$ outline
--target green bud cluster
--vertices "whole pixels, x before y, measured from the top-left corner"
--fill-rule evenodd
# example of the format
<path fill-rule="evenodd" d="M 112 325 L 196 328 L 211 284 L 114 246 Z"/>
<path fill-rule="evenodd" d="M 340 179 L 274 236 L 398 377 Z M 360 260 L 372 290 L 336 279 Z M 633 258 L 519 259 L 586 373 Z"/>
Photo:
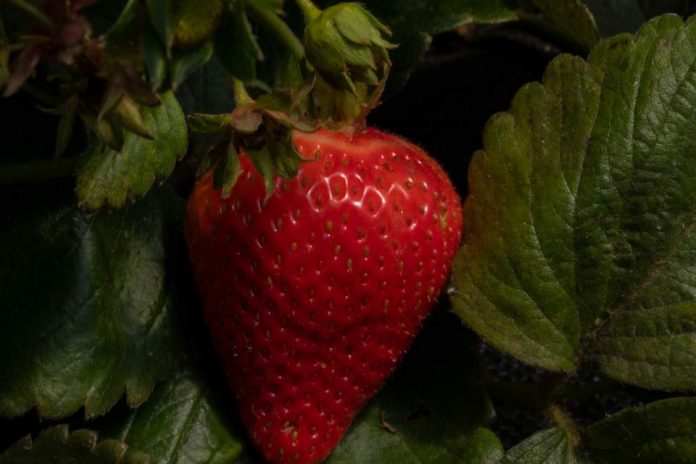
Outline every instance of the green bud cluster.
<path fill-rule="evenodd" d="M 305 36 L 305 49 L 307 58 L 318 74 L 328 83 L 335 88 L 355 94 L 359 83 L 373 86 L 380 85 L 387 76 L 391 64 L 387 50 L 396 47 L 383 37 L 391 34 L 390 30 L 358 3 L 341 3 L 321 11 L 317 10 L 313 18 L 308 18 Z"/>

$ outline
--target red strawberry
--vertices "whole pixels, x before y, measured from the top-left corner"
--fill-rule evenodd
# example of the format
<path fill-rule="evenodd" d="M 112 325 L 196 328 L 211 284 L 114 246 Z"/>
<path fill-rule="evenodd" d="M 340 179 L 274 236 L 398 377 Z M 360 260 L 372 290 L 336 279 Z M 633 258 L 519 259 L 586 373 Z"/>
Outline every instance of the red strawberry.
<path fill-rule="evenodd" d="M 298 176 L 290 180 L 275 179 L 275 190 L 265 205 L 264 183 L 247 156 L 241 156 L 241 174 L 229 197 L 223 200 L 209 173 L 198 182 L 188 204 L 186 231 L 191 261 L 210 330 L 245 423 L 256 446 L 269 462 L 303 464 L 322 462 L 336 445 L 358 411 L 385 381 L 407 349 L 446 281 L 461 235 L 462 221 L 459 199 L 442 168 L 417 147 L 394 136 L 370 129 L 351 136 L 324 130 L 309 134 L 297 133 L 293 139 L 302 156 L 317 159 L 301 164 Z"/>

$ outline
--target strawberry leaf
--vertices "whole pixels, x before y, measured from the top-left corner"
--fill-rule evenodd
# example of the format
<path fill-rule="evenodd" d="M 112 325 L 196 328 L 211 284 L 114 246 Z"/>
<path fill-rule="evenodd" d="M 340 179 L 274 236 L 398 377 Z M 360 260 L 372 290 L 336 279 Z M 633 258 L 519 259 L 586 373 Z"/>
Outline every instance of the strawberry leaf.
<path fill-rule="evenodd" d="M 608 464 L 617 463 L 648 464 L 659 463 L 687 463 L 696 462 L 696 397 L 683 397 L 663 400 L 639 407 L 626 409 L 589 427 L 587 431 L 587 446 L 595 462 Z"/>
<path fill-rule="evenodd" d="M 199 46 L 183 50 L 178 50 L 173 53 L 173 60 L 171 66 L 171 74 L 172 88 L 176 89 L 193 73 L 205 65 L 211 58 L 213 54 L 213 44 L 211 40 Z"/>
<path fill-rule="evenodd" d="M 67 425 L 57 425 L 44 430 L 35 440 L 29 435 L 21 439 L 0 455 L 0 464 L 31 464 L 52 463 L 59 464 L 63 463 L 98 464 L 147 464 L 151 462 L 148 456 L 142 453 L 133 451 L 124 443 L 111 439 L 105 439 L 99 440 L 97 433 L 89 430 L 80 430 L 69 432 Z"/>
<path fill-rule="evenodd" d="M 635 36 L 621 35 L 600 43 L 587 61 L 569 56 L 557 57 L 547 69 L 542 83 L 527 84 L 515 97 L 509 112 L 495 115 L 486 126 L 483 151 L 475 153 L 469 172 L 470 195 L 463 210 L 468 228 L 454 270 L 453 304 L 464 321 L 497 347 L 530 364 L 555 371 L 574 371 L 580 356 L 595 361 L 607 376 L 642 387 L 675 390 L 696 390 L 696 327 L 695 262 L 696 234 L 694 230 L 696 178 L 693 137 L 696 121 L 691 116 L 696 95 L 696 45 L 696 17 L 684 24 L 678 16 L 667 15 L 648 22 Z"/>
<path fill-rule="evenodd" d="M 215 32 L 221 17 L 223 10 L 223 6 L 228 0 L 198 0 L 194 1 L 174 1 L 172 5 L 173 35 L 174 40 L 178 45 L 189 46 L 201 43 L 211 38 Z"/>
<path fill-rule="evenodd" d="M 230 74 L 238 79 L 248 82 L 253 80 L 256 76 L 256 62 L 262 58 L 261 50 L 254 35 L 242 1 L 228 2 L 223 13 L 221 26 L 217 30 L 215 38 L 215 52 L 221 63 Z"/>
<path fill-rule="evenodd" d="M 208 63 L 189 77 L 177 90 L 177 95 L 185 114 L 198 113 L 229 113 L 234 107 L 234 98 L 228 75 L 215 56 Z"/>
<path fill-rule="evenodd" d="M 95 140 L 83 155 L 83 163 L 79 170 L 76 190 L 81 204 L 91 209 L 96 209 L 106 204 L 115 207 L 123 206 L 126 200 L 142 196 L 150 189 L 156 179 L 164 179 L 170 175 L 177 161 L 187 150 L 187 133 L 185 117 L 175 96 L 170 92 L 162 94 L 162 102 L 158 107 L 141 109 L 143 121 L 154 136 L 151 140 L 129 131 L 124 131 L 124 140 L 121 150 L 117 151 Z"/>
<path fill-rule="evenodd" d="M 596 44 L 599 39 L 599 33 L 593 15 L 583 1 L 579 0 L 531 0 L 531 3 L 542 12 L 549 32 L 559 37 L 562 41 L 570 43 L 573 47 L 585 52 L 589 51 Z"/>
<path fill-rule="evenodd" d="M 157 382 L 171 374 L 180 355 L 181 344 L 177 327 L 180 299 L 174 291 L 177 281 L 170 268 L 164 268 L 169 259 L 167 251 L 180 245 L 178 235 L 180 206 L 170 191 L 156 190 L 136 204 L 117 211 L 88 215 L 75 206 L 50 200 L 39 210 L 6 211 L 0 253 L 4 258 L 0 271 L 3 283 L 0 292 L 3 307 L 0 317 L 0 416 L 9 417 L 19 416 L 35 406 L 41 418 L 59 418 L 69 416 L 84 406 L 87 418 L 103 414 L 125 393 L 129 404 L 135 406 L 145 401 Z"/>
<path fill-rule="evenodd" d="M 149 455 L 152 463 L 183 464 L 220 464 L 234 462 L 241 453 L 245 445 L 238 425 L 232 425 L 227 418 L 230 407 L 220 401 L 220 396 L 213 392 L 210 384 L 200 371 L 183 368 L 167 382 L 156 388 L 146 403 L 135 410 L 126 411 L 119 418 L 107 417 L 108 425 L 99 429 L 103 435 L 116 438 Z"/>
<path fill-rule="evenodd" d="M 395 376 L 359 416 L 326 464 L 358 463 L 413 464 L 497 463 L 502 457 L 502 447 L 495 435 L 484 426 L 495 416 L 491 406 L 481 388 L 474 383 L 480 372 L 476 364 L 470 337 L 449 314 L 436 314 L 431 319 L 407 355 Z M 469 356 L 460 356 L 463 351 Z"/>
<path fill-rule="evenodd" d="M 507 452 L 501 464 L 580 464 L 586 461 L 576 455 L 569 432 L 560 428 L 551 428 L 536 433 L 512 448 Z"/>
<path fill-rule="evenodd" d="M 433 34 L 448 31 L 471 22 L 492 23 L 514 20 L 516 16 L 515 12 L 508 7 L 506 0 L 441 0 L 435 3 L 429 0 L 407 0 L 396 2 L 392 0 L 367 0 L 362 2 L 373 13 L 396 31 L 405 30 L 425 32 Z"/>

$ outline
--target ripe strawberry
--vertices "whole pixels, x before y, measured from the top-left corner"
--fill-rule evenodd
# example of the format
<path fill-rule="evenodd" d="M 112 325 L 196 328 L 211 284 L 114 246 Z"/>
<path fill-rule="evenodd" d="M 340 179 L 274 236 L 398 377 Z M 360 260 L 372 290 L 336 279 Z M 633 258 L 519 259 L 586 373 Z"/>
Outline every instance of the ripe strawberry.
<path fill-rule="evenodd" d="M 188 203 L 186 234 L 194 273 L 214 342 L 236 396 L 241 416 L 260 452 L 272 463 L 314 464 L 325 459 L 343 435 L 357 412 L 385 381 L 407 349 L 446 280 L 461 235 L 462 221 L 459 199 L 442 168 L 419 148 L 394 136 L 370 129 L 351 136 L 325 130 L 294 135 L 294 143 L 303 157 L 316 159 L 301 164 L 298 176 L 289 180 L 275 178 L 275 190 L 266 203 L 263 181 L 246 155 L 241 157 L 241 174 L 228 199 L 213 187 L 212 174 L 201 177 Z"/>

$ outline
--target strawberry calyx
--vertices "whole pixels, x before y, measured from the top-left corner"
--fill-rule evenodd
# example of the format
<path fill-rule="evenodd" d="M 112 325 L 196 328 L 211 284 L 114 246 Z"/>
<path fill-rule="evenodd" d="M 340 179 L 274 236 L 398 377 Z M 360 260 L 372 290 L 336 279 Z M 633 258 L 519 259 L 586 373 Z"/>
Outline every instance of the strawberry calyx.
<path fill-rule="evenodd" d="M 321 10 L 309 0 L 297 0 L 307 22 L 304 37 L 305 54 L 308 62 L 318 75 L 312 95 L 312 103 L 318 117 L 324 125 L 332 128 L 340 128 L 346 125 L 363 125 L 367 114 L 378 105 L 388 77 L 391 66 L 389 51 L 397 46 L 386 39 L 392 34 L 390 30 L 360 4 L 351 2 L 340 3 Z"/>
<path fill-rule="evenodd" d="M 297 173 L 301 162 L 305 160 L 298 152 L 292 140 L 292 135 L 295 130 L 306 132 L 314 131 L 315 127 L 305 123 L 285 112 L 265 108 L 250 97 L 241 81 L 235 79 L 233 83 L 237 104 L 233 112 L 222 114 L 194 114 L 189 117 L 189 127 L 196 132 L 207 133 L 222 133 L 226 137 L 209 151 L 207 159 L 200 167 L 199 174 L 206 172 L 214 166 L 213 184 L 215 188 L 221 188 L 223 198 L 228 197 L 240 174 L 240 154 L 244 153 L 252 162 L 263 178 L 266 191 L 266 199 L 273 193 L 273 176 L 278 175 L 284 178 L 293 178 Z"/>

